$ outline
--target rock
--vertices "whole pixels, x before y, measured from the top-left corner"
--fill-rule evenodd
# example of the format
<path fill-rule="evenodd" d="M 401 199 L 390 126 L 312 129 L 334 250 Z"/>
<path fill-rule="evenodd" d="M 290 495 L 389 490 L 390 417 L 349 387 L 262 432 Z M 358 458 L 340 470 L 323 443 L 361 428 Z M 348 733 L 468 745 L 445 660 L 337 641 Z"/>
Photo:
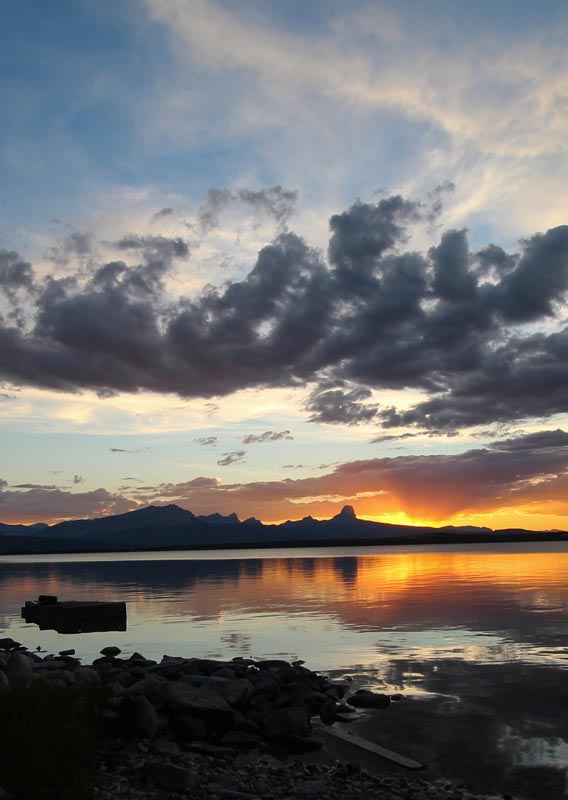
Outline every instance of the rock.
<path fill-rule="evenodd" d="M 328 786 L 326 781 L 322 778 L 315 779 L 309 779 L 296 784 L 295 791 L 299 795 L 308 797 L 323 796 Z"/>
<path fill-rule="evenodd" d="M 172 721 L 172 726 L 177 736 L 187 741 L 204 740 L 207 738 L 207 726 L 203 720 L 184 714 L 175 717 Z"/>
<path fill-rule="evenodd" d="M 32 673 L 32 660 L 20 652 L 12 652 L 6 665 L 5 672 L 10 680 L 27 680 L 31 679 Z"/>
<path fill-rule="evenodd" d="M 151 738 L 155 735 L 159 728 L 159 721 L 156 711 L 150 701 L 144 696 L 138 696 L 131 699 L 132 719 L 133 726 L 137 734 L 145 738 Z"/>
<path fill-rule="evenodd" d="M 231 705 L 238 705 L 250 694 L 254 691 L 252 685 L 248 680 L 238 681 L 216 676 L 203 676 L 185 675 L 180 677 L 179 681 L 190 686 L 203 687 L 212 692 L 219 695 Z"/>
<path fill-rule="evenodd" d="M 218 677 L 225 678 L 231 680 L 236 680 L 237 676 L 234 670 L 228 667 L 222 667 L 213 673 L 212 677 Z"/>
<path fill-rule="evenodd" d="M 21 647 L 21 644 L 9 637 L 4 638 L 0 639 L 0 650 L 4 650 L 9 651 Z"/>
<path fill-rule="evenodd" d="M 296 736 L 300 737 L 307 736 L 311 733 L 311 728 L 306 711 L 304 707 L 290 707 L 280 709 L 267 715 L 264 720 L 264 730 L 267 736 L 273 738 Z"/>
<path fill-rule="evenodd" d="M 73 649 L 70 649 L 59 651 L 58 655 L 61 656 L 74 656 L 76 652 L 76 650 L 72 648 Z"/>
<path fill-rule="evenodd" d="M 333 699 L 329 699 L 322 705 L 319 712 L 320 720 L 326 725 L 331 726 L 335 721 L 337 717 L 336 703 Z"/>
<path fill-rule="evenodd" d="M 241 731 L 229 731 L 218 740 L 219 745 L 223 746 L 234 747 L 241 749 L 250 749 L 258 747 L 263 740 L 262 736 L 252 733 L 248 733 Z"/>
<path fill-rule="evenodd" d="M 395 693 L 390 696 L 391 701 L 396 702 L 398 702 L 404 699 L 405 697 L 403 694 L 399 693 Z"/>
<path fill-rule="evenodd" d="M 196 743 L 194 744 L 188 745 L 187 749 L 192 752 L 214 757 L 223 757 L 221 758 L 234 757 L 238 752 L 233 748 L 206 744 Z"/>
<path fill-rule="evenodd" d="M 152 675 L 134 683 L 127 687 L 126 692 L 129 696 L 142 696 L 152 697 L 157 699 L 161 699 L 163 691 L 164 685 L 163 681 L 157 676 Z"/>
<path fill-rule="evenodd" d="M 390 706 L 391 700 L 387 695 L 373 692 L 366 690 L 359 690 L 356 694 L 352 695 L 348 698 L 348 703 L 357 708 L 384 709 Z"/>
<path fill-rule="evenodd" d="M 145 762 L 143 770 L 147 781 L 156 787 L 167 791 L 184 792 L 193 784 L 190 769 L 165 762 L 152 760 Z"/>
<path fill-rule="evenodd" d="M 103 656 L 111 658 L 118 656 L 122 652 L 121 649 L 115 646 L 108 646 L 103 648 L 100 652 Z"/>
<path fill-rule="evenodd" d="M 59 670 L 51 670 L 46 673 L 47 676 L 50 681 L 58 680 L 62 681 L 66 685 L 70 685 L 75 684 L 77 680 L 75 675 L 72 671 L 68 670 L 61 669 Z"/>
<path fill-rule="evenodd" d="M 227 726 L 232 725 L 233 713 L 231 707 L 222 697 L 206 689 L 190 686 L 174 680 L 164 685 L 163 698 L 166 707 L 175 712 L 187 713 L 192 716 Z"/>
<path fill-rule="evenodd" d="M 220 787 L 218 791 L 219 797 L 223 800 L 261 800 L 257 795 L 238 791 L 224 787 Z"/>
<path fill-rule="evenodd" d="M 9 680 L 7 675 L 6 674 L 3 670 L 0 670 L 0 690 L 5 689 L 3 688 L 8 688 L 9 684 Z"/>
<path fill-rule="evenodd" d="M 179 756 L 180 752 L 180 748 L 179 745 L 166 739 L 157 739 L 152 745 L 152 750 L 155 754 L 173 757 Z"/>
<path fill-rule="evenodd" d="M 98 686 L 101 684 L 101 679 L 97 671 L 91 667 L 83 666 L 79 666 L 73 671 L 77 682 L 84 684 Z"/>

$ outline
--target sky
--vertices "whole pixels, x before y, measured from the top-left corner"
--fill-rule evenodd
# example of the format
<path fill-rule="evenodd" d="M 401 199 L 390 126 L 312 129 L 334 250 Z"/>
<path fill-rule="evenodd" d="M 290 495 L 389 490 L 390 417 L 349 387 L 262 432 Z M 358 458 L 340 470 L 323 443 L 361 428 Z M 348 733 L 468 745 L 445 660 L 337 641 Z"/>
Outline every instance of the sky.
<path fill-rule="evenodd" d="M 568 529 L 568 213 L 565 187 L 568 182 L 568 8 L 564 2 L 436 2 L 214 0 L 21 0 L 4 4 L 0 51 L 0 522 L 30 523 L 122 513 L 153 503 L 175 503 L 198 513 L 222 512 L 274 522 L 310 515 L 326 519 L 350 503 L 360 517 L 405 523 Z"/>

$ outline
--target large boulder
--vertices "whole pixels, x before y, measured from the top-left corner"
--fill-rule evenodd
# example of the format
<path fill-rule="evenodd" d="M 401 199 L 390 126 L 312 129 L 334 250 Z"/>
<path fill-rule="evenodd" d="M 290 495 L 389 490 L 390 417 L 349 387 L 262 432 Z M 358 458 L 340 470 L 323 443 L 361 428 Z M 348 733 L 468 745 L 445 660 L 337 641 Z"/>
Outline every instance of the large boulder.
<path fill-rule="evenodd" d="M 233 713 L 229 704 L 217 694 L 205 688 L 195 687 L 176 681 L 171 681 L 164 686 L 163 699 L 165 706 L 173 713 L 183 713 L 226 726 L 231 726 L 233 718 Z"/>
<path fill-rule="evenodd" d="M 32 661 L 28 656 L 21 652 L 12 652 L 5 667 L 6 674 L 10 680 L 18 680 L 29 681 L 32 676 Z"/>
<path fill-rule="evenodd" d="M 99 673 L 93 668 L 85 666 L 79 666 L 73 671 L 77 682 L 83 684 L 97 686 L 101 685 L 101 679 Z"/>
<path fill-rule="evenodd" d="M 264 719 L 264 730 L 267 736 L 271 738 L 289 737 L 294 736 L 300 737 L 307 736 L 311 733 L 311 728 L 308 716 L 304 707 L 289 707 L 279 709 L 268 714 Z"/>
<path fill-rule="evenodd" d="M 179 678 L 179 682 L 194 687 L 202 687 L 224 699 L 228 703 L 233 706 L 236 706 L 243 702 L 247 696 L 253 692 L 253 688 L 249 681 L 245 680 L 233 680 L 217 676 L 207 676 L 185 675 Z"/>
<path fill-rule="evenodd" d="M 159 726 L 159 720 L 156 711 L 151 703 L 144 695 L 131 698 L 131 710 L 133 727 L 136 733 L 144 738 L 152 738 L 157 733 Z"/>

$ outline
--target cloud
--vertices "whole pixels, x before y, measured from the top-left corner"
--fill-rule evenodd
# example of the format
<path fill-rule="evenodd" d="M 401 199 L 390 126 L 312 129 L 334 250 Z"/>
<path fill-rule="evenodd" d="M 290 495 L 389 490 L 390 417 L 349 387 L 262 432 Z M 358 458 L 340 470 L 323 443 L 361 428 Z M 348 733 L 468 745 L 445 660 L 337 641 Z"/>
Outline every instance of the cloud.
<path fill-rule="evenodd" d="M 369 422 L 377 415 L 377 405 L 362 404 L 362 400 L 366 400 L 373 394 L 370 390 L 362 387 L 358 387 L 347 391 L 340 388 L 318 388 L 311 393 L 305 405 L 306 409 L 311 412 L 308 421 L 321 423 L 334 424 L 355 425 Z"/>
<path fill-rule="evenodd" d="M 248 189 L 242 189 L 234 193 L 225 188 L 209 188 L 206 200 L 201 206 L 198 213 L 200 227 L 203 233 L 208 233 L 219 225 L 220 216 L 223 211 L 233 206 L 243 205 L 249 207 L 258 215 L 268 217 L 274 220 L 280 230 L 285 230 L 287 222 L 294 210 L 298 199 L 297 191 L 283 189 L 280 185 L 255 191 Z"/>
<path fill-rule="evenodd" d="M 31 483 L 13 484 L 12 488 L 16 489 L 39 490 L 47 490 L 45 491 L 55 490 L 61 488 L 56 485 L 48 485 Z"/>
<path fill-rule="evenodd" d="M 380 435 L 374 438 L 370 442 L 371 444 L 402 440 L 411 438 L 415 438 L 418 434 L 408 432 L 407 433 L 395 434 L 388 434 Z"/>
<path fill-rule="evenodd" d="M 173 296 L 166 281 L 173 259 L 188 256 L 188 245 L 181 239 L 131 234 L 116 241 L 118 249 L 140 255 L 141 263 L 106 262 L 87 274 L 82 271 L 59 278 L 34 278 L 31 268 L 19 267 L 7 281 L 24 285 L 34 298 L 16 320 L 0 320 L 0 378 L 15 383 L 69 392 L 92 389 L 104 397 L 117 392 L 150 391 L 205 398 L 224 396 L 245 388 L 309 386 L 306 407 L 310 421 L 349 425 L 374 421 L 386 428 L 407 427 L 452 433 L 465 427 L 546 417 L 568 411 L 568 328 L 561 327 L 568 291 L 568 225 L 524 238 L 517 253 L 508 253 L 496 244 L 472 251 L 466 230 L 443 231 L 439 242 L 423 253 L 403 249 L 414 225 L 428 221 L 431 209 L 395 195 L 373 204 L 359 202 L 331 218 L 327 259 L 293 232 L 283 232 L 261 250 L 247 275 L 218 287 L 208 286 L 192 296 Z M 407 389 L 421 394 L 415 405 L 401 409 L 369 402 L 375 391 Z M 16 253 L 10 254 L 7 276 L 22 261 Z"/>
<path fill-rule="evenodd" d="M 29 262 L 22 260 L 16 251 L 0 250 L 0 288 L 11 301 L 15 303 L 18 293 L 23 292 L 28 292 L 32 289 L 34 281 L 34 274 L 32 266 Z"/>
<path fill-rule="evenodd" d="M 129 449 L 121 448 L 110 448 L 110 452 L 116 454 L 124 453 L 127 454 L 150 454 L 150 448 L 146 448 Z"/>
<path fill-rule="evenodd" d="M 430 520 L 441 524 L 455 517 L 490 516 L 496 513 L 528 514 L 533 523 L 529 526 L 539 528 L 539 515 L 554 516 L 559 522 L 554 527 L 568 527 L 561 520 L 568 517 L 568 432 L 559 429 L 520 435 L 492 442 L 488 446 L 454 454 L 407 455 L 360 460 L 338 464 L 324 474 L 303 478 L 223 484 L 218 477 L 200 476 L 186 482 L 124 487 L 124 497 L 98 488 L 95 492 L 75 493 L 38 485 L 28 489 L 9 489 L 6 480 L 0 480 L 0 520 L 4 522 L 39 521 L 120 513 L 151 503 L 174 502 L 197 513 L 237 513 L 240 518 L 255 516 L 265 521 L 300 518 L 308 514 L 321 517 L 333 516 L 346 503 L 353 505 L 359 515 L 397 520 L 399 513 L 416 520 Z M 229 465 L 244 456 L 244 451 L 224 454 L 223 465 Z"/>
<path fill-rule="evenodd" d="M 90 232 L 75 231 L 64 238 L 61 244 L 51 248 L 49 252 L 49 256 L 54 262 L 60 266 L 66 266 L 71 260 L 84 260 L 95 255 L 95 236 Z"/>
<path fill-rule="evenodd" d="M 194 440 L 198 444 L 203 447 L 212 447 L 216 446 L 218 441 L 218 437 L 214 436 L 210 436 L 206 437 L 201 437 Z"/>
<path fill-rule="evenodd" d="M 99 517 L 107 515 L 124 513 L 138 507 L 135 501 L 113 494 L 102 488 L 83 493 L 63 491 L 55 487 L 31 486 L 27 491 L 8 491 L 4 490 L 0 492 L 0 520 L 7 524 L 46 522 L 55 522 L 67 519 Z"/>
<path fill-rule="evenodd" d="M 513 452 L 548 450 L 559 448 L 568 448 L 568 432 L 558 429 L 541 431 L 529 434 L 520 435 L 507 439 L 494 441 L 489 446 L 491 449 L 500 451 Z"/>
<path fill-rule="evenodd" d="M 266 521 L 299 518 L 307 514 L 324 517 L 337 513 L 345 502 L 354 505 L 359 514 L 388 518 L 401 513 L 414 519 L 444 522 L 456 515 L 487 515 L 508 510 L 518 513 L 525 509 L 534 516 L 534 525 L 538 528 L 538 514 L 554 514 L 568 518 L 568 433 L 559 430 L 533 434 L 520 435 L 492 443 L 486 448 L 473 449 L 457 454 L 405 455 L 354 461 L 340 464 L 325 474 L 313 477 L 221 485 L 218 479 L 202 479 L 201 483 L 162 484 L 144 496 L 179 503 L 197 513 L 228 512 L 234 510 L 242 519 L 252 515 Z"/>
<path fill-rule="evenodd" d="M 242 440 L 243 444 L 247 445 L 256 443 L 271 442 L 282 440 L 292 440 L 293 438 L 290 434 L 290 430 L 286 430 L 278 432 L 270 430 L 258 435 L 250 434 L 245 436 Z"/>
<path fill-rule="evenodd" d="M 242 462 L 247 451 L 239 450 L 221 454 L 223 457 L 216 462 L 220 466 L 227 466 L 238 463 L 242 463 Z"/>

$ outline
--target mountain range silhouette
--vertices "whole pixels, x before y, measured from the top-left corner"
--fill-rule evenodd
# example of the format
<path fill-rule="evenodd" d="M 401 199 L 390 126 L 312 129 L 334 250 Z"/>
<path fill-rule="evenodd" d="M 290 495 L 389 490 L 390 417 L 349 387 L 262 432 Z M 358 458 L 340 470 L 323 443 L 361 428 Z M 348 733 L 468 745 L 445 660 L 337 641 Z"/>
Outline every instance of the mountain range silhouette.
<path fill-rule="evenodd" d="M 126 513 L 99 518 L 64 521 L 51 526 L 43 524 L 25 525 L 9 525 L 0 523 L 0 553 L 26 553 L 225 548 L 292 546 L 319 546 L 448 543 L 452 542 L 568 540 L 568 533 L 560 531 L 538 532 L 519 529 L 492 530 L 488 528 L 446 526 L 441 528 L 398 525 L 359 519 L 351 505 L 344 506 L 339 514 L 328 520 L 317 520 L 309 516 L 297 521 L 287 521 L 278 525 L 265 524 L 253 517 L 240 521 L 235 512 L 225 516 L 219 513 L 197 515 L 174 504 L 158 506 L 154 505 Z"/>

